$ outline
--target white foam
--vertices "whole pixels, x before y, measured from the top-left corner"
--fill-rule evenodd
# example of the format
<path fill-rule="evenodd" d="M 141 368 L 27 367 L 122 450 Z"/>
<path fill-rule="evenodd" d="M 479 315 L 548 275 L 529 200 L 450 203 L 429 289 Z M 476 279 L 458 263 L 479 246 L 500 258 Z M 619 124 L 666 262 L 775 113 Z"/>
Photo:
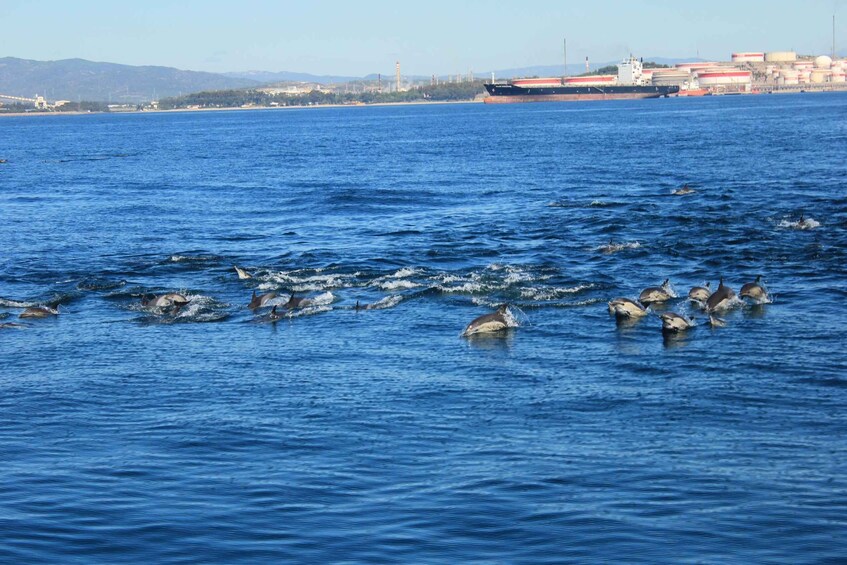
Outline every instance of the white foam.
<path fill-rule="evenodd" d="M 390 291 L 404 289 L 410 289 L 420 287 L 421 285 L 412 281 L 406 280 L 389 280 L 378 283 L 379 284 L 375 285 L 384 290 Z"/>
<path fill-rule="evenodd" d="M 417 269 L 409 267 L 404 267 L 396 272 L 391 276 L 394 278 L 407 278 L 420 273 Z"/>
<path fill-rule="evenodd" d="M 37 302 L 26 302 L 0 298 L 0 306 L 12 308 L 27 308 L 37 306 Z"/>
<path fill-rule="evenodd" d="M 400 303 L 403 299 L 403 295 L 391 295 L 383 298 L 376 302 L 366 306 L 366 308 L 370 310 L 381 309 L 385 309 L 393 307 Z"/>
<path fill-rule="evenodd" d="M 601 251 L 599 252 L 610 254 L 625 250 L 626 249 L 637 249 L 641 247 L 640 242 L 636 241 L 634 242 L 612 243 L 605 244 L 594 248 L 594 251 Z"/>
<path fill-rule="evenodd" d="M 814 229 L 820 227 L 820 222 L 811 218 L 806 218 L 801 221 L 795 221 L 781 220 L 778 225 L 778 227 L 786 229 L 803 230 Z"/>
<path fill-rule="evenodd" d="M 473 293 L 481 291 L 484 285 L 476 282 L 466 282 L 464 284 L 452 287 L 447 287 L 439 284 L 436 288 L 442 292 L 449 293 Z"/>
<path fill-rule="evenodd" d="M 585 290 L 593 288 L 594 284 L 582 284 L 572 287 L 547 287 L 549 288 L 528 287 L 521 290 L 521 296 L 524 298 L 543 301 L 557 299 L 567 295 L 581 292 Z"/>

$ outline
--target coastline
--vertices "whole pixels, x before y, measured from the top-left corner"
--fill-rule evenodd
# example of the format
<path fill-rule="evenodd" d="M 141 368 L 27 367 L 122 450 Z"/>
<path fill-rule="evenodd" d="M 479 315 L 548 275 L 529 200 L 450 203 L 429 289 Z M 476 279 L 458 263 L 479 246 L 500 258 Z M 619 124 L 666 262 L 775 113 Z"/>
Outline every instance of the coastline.
<path fill-rule="evenodd" d="M 35 116 L 68 116 L 91 115 L 129 115 L 171 113 L 235 111 L 262 111 L 308 109 L 331 108 L 355 108 L 401 106 L 472 104 L 483 104 L 482 98 L 478 100 L 434 101 L 395 102 L 386 102 L 366 104 L 330 104 L 295 106 L 265 106 L 243 107 L 207 108 L 181 108 L 162 110 L 150 110 L 115 112 L 83 112 L 79 111 L 63 112 L 32 112 L 0 113 L 0 118 L 6 117 Z"/>
<path fill-rule="evenodd" d="M 83 112 L 79 111 L 59 112 L 12 112 L 8 113 L 0 112 L 0 120 L 4 117 L 37 116 L 68 116 L 91 115 L 130 115 L 147 114 L 203 112 L 238 111 L 263 111 L 328 108 L 354 108 L 377 107 L 412 106 L 467 104 L 480 104 L 484 103 L 485 98 L 471 100 L 437 101 L 389 102 L 350 104 L 330 104 L 291 106 L 263 106 L 212 108 L 184 108 L 115 112 Z M 842 93 L 847 92 L 847 84 L 843 87 L 815 88 L 787 88 L 764 92 L 713 94 L 717 97 L 728 96 L 755 96 L 767 94 L 789 95 L 831 93 Z M 670 98 L 688 98 L 685 96 L 675 95 Z"/>

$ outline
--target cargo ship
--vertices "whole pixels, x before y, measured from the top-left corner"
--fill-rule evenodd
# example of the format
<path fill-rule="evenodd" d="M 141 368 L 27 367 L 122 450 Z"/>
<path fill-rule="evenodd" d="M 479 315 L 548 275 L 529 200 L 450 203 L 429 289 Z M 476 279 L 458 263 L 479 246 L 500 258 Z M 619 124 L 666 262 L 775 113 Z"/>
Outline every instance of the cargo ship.
<path fill-rule="evenodd" d="M 667 97 L 679 93 L 680 87 L 674 85 L 662 86 L 645 84 L 642 62 L 633 56 L 619 64 L 617 75 L 593 75 L 587 76 L 519 79 L 504 83 L 488 83 L 484 85 L 489 95 L 484 100 L 485 104 L 560 101 L 635 99 Z"/>

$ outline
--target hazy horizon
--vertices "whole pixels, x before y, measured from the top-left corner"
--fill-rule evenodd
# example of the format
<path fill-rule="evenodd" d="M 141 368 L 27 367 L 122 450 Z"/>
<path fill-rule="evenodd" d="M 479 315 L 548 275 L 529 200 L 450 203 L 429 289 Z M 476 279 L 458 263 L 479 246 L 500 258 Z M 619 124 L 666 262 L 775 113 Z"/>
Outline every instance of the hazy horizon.
<path fill-rule="evenodd" d="M 14 0 L 5 3 L 0 28 L 6 56 L 40 60 L 83 59 L 132 65 L 152 65 L 207 72 L 285 71 L 325 75 L 363 76 L 371 73 L 393 71 L 394 61 L 401 61 L 403 75 L 451 74 L 556 64 L 562 60 L 562 38 L 568 37 L 568 63 L 615 61 L 631 53 L 640 56 L 661 58 L 698 57 L 705 59 L 728 60 L 732 51 L 794 50 L 809 54 L 829 53 L 832 48 L 832 15 L 836 15 L 836 51 L 844 50 L 840 20 L 847 20 L 846 0 L 812 0 L 793 10 L 774 10 L 772 2 L 737 3 L 721 0 L 705 5 L 689 5 L 663 0 L 648 3 L 607 0 L 591 4 L 538 1 L 529 4 L 492 7 L 492 3 L 473 0 L 459 4 L 435 0 L 424 6 L 408 6 L 382 1 L 361 2 L 354 5 L 327 1 L 288 6 L 264 1 L 242 3 L 237 11 L 222 3 L 190 3 L 173 7 L 156 0 L 132 7 L 96 1 L 82 6 L 46 1 L 35 19 L 30 3 Z"/>

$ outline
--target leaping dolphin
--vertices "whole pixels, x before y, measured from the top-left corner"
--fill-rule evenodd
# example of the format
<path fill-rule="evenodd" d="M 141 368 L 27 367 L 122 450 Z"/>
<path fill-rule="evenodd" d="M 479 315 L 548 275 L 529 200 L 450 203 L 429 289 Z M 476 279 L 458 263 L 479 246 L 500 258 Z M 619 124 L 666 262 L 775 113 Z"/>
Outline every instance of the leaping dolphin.
<path fill-rule="evenodd" d="M 692 287 L 688 294 L 689 299 L 699 302 L 704 303 L 706 302 L 711 294 L 710 287 L 710 282 L 706 282 L 704 286 L 698 286 Z"/>
<path fill-rule="evenodd" d="M 142 297 L 142 306 L 146 308 L 154 308 L 167 309 L 172 307 L 178 310 L 190 302 L 188 298 L 182 294 L 178 293 L 168 293 L 161 296 L 154 296 L 149 299 L 146 295 Z"/>
<path fill-rule="evenodd" d="M 248 305 L 248 309 L 255 309 L 260 308 L 266 306 L 269 301 L 273 299 L 277 296 L 276 292 L 271 292 L 261 295 L 257 295 L 255 290 L 253 290 L 251 301 Z"/>
<path fill-rule="evenodd" d="M 254 277 L 250 274 L 250 273 L 243 269 L 238 267 L 239 266 L 234 266 L 234 268 L 240 280 L 250 279 Z"/>
<path fill-rule="evenodd" d="M 480 316 L 470 322 L 462 334 L 464 337 L 482 333 L 491 333 L 501 331 L 510 327 L 509 321 L 506 317 L 508 310 L 508 304 L 503 304 L 493 313 Z"/>
<path fill-rule="evenodd" d="M 46 318 L 51 316 L 55 316 L 59 314 L 58 305 L 55 309 L 45 306 L 35 306 L 26 308 L 19 316 L 19 318 Z"/>
<path fill-rule="evenodd" d="M 289 299 L 284 305 L 284 308 L 291 310 L 301 308 L 305 308 L 312 305 L 314 303 L 311 299 L 304 297 L 296 297 L 293 293 Z"/>
<path fill-rule="evenodd" d="M 696 192 L 693 188 L 691 188 L 686 182 L 682 187 L 675 190 L 672 194 L 675 195 L 685 195 L 690 194 Z"/>
<path fill-rule="evenodd" d="M 622 298 L 616 298 L 608 303 L 609 313 L 615 315 L 617 319 L 627 319 L 640 318 L 648 314 L 648 310 L 636 302 L 630 299 L 621 297 Z"/>
<path fill-rule="evenodd" d="M 739 293 L 740 298 L 746 297 L 754 300 L 758 302 L 762 302 L 768 300 L 768 294 L 761 282 L 762 276 L 758 275 L 754 282 L 744 284 Z"/>
<path fill-rule="evenodd" d="M 716 327 L 722 327 L 726 326 L 726 320 L 717 317 L 711 314 L 709 316 L 709 323 L 713 328 Z"/>
<path fill-rule="evenodd" d="M 713 312 L 717 310 L 724 309 L 728 307 L 730 303 L 736 296 L 734 291 L 723 283 L 723 279 L 721 276 L 718 288 L 708 299 L 706 302 L 706 308 L 709 312 Z"/>
<path fill-rule="evenodd" d="M 668 301 L 671 297 L 669 279 L 666 279 L 660 287 L 648 287 L 642 291 L 639 297 L 639 302 L 646 305 Z"/>
<path fill-rule="evenodd" d="M 678 333 L 687 330 L 693 326 L 693 321 L 678 314 L 671 312 L 666 312 L 661 315 L 662 327 L 663 332 L 670 333 Z"/>

